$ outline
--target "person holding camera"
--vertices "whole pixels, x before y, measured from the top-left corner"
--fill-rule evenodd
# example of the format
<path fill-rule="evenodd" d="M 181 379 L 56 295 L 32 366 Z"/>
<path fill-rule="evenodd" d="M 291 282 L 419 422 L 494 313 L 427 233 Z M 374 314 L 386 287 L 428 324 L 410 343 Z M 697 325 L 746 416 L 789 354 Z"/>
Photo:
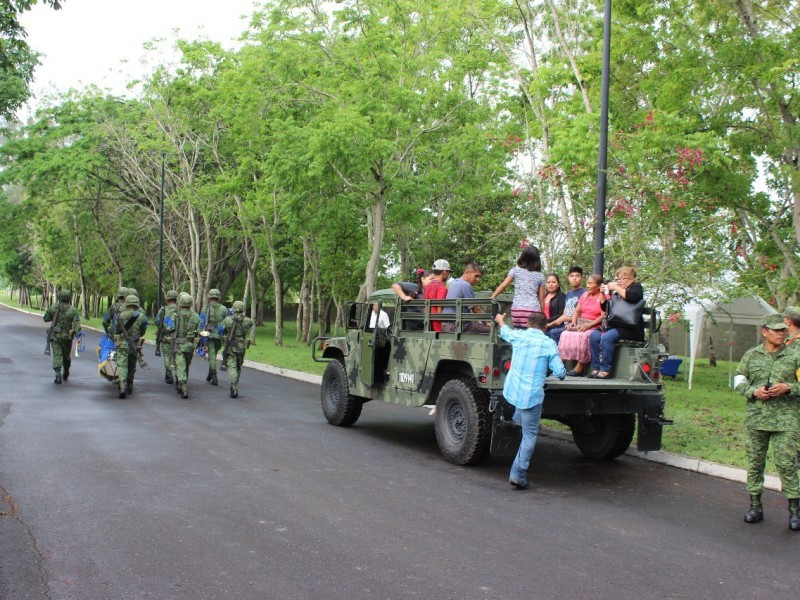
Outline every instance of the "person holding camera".
<path fill-rule="evenodd" d="M 615 343 L 620 340 L 629 340 L 640 341 L 644 340 L 644 329 L 640 312 L 634 325 L 627 326 L 617 324 L 592 331 L 589 337 L 589 347 L 591 355 L 591 378 L 604 379 L 610 377 L 615 349 Z M 615 275 L 616 279 L 601 286 L 602 298 L 601 302 L 607 316 L 610 316 L 610 302 L 618 302 L 636 305 L 643 301 L 643 289 L 641 284 L 636 281 L 636 270 L 630 266 L 623 266 L 616 271 Z"/>
<path fill-rule="evenodd" d="M 781 315 L 774 314 L 763 317 L 761 331 L 764 342 L 746 352 L 737 368 L 734 380 L 734 390 L 747 399 L 746 413 L 747 489 L 750 495 L 750 507 L 743 518 L 746 523 L 755 523 L 763 520 L 763 508 L 761 499 L 764 487 L 764 473 L 768 448 L 772 442 L 775 466 L 780 477 L 782 493 L 788 499 L 789 517 L 789 530 L 800 531 L 800 486 L 796 464 L 798 427 L 800 419 L 800 385 L 797 374 L 800 369 L 800 355 L 784 345 L 787 328 Z"/>

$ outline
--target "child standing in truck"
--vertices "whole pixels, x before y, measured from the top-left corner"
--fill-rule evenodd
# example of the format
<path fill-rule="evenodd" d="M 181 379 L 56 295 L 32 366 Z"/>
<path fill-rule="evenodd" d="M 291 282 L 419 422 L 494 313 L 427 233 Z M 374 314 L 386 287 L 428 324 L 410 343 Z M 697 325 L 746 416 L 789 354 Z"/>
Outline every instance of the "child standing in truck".
<path fill-rule="evenodd" d="M 503 292 L 510 283 L 514 281 L 514 295 L 511 310 L 514 328 L 527 328 L 529 315 L 534 312 L 541 312 L 545 293 L 545 278 L 541 271 L 541 261 L 538 247 L 526 243 L 516 265 L 509 272 L 507 277 L 495 290 L 492 294 L 493 299 Z"/>

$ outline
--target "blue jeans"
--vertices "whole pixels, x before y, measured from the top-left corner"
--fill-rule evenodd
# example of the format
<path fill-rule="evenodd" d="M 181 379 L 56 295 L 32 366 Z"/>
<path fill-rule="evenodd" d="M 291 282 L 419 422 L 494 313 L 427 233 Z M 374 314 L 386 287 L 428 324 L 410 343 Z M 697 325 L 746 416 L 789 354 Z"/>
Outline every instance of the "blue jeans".
<path fill-rule="evenodd" d="M 615 348 L 615 344 L 620 338 L 620 334 L 618 330 L 613 328 L 605 331 L 597 329 L 592 331 L 589 338 L 589 343 L 591 355 L 591 365 L 593 370 L 604 372 L 611 372 Z"/>
<path fill-rule="evenodd" d="M 522 438 L 518 452 L 511 468 L 509 476 L 510 480 L 522 485 L 526 484 L 527 473 L 534 450 L 539 428 L 542 410 L 542 404 L 526 409 L 517 408 L 514 415 L 513 420 L 521 425 L 522 431 Z"/>
<path fill-rule="evenodd" d="M 566 330 L 566 326 L 562 325 L 560 326 L 552 327 L 546 330 L 546 335 L 552 339 L 558 344 L 560 338 L 562 333 Z"/>

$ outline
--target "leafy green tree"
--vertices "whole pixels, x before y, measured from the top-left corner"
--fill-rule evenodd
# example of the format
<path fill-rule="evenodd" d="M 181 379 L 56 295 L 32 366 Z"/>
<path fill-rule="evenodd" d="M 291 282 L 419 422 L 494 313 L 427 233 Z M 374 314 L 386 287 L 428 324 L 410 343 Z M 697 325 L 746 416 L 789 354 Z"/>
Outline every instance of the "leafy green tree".
<path fill-rule="evenodd" d="M 15 111 L 21 107 L 30 97 L 29 85 L 33 79 L 35 67 L 39 64 L 38 55 L 26 42 L 26 32 L 19 22 L 19 15 L 38 3 L 37 0 L 6 0 L 0 10 L 0 116 L 10 119 Z M 56 10 L 61 8 L 61 0 L 41 0 Z"/>

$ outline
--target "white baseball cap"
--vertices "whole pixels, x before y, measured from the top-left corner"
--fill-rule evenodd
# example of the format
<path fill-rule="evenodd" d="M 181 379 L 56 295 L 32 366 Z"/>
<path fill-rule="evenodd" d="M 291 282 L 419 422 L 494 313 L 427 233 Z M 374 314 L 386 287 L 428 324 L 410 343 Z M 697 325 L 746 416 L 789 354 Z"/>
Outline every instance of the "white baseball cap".
<path fill-rule="evenodd" d="M 433 270 L 448 271 L 452 271 L 451 267 L 448 261 L 444 259 L 439 259 L 434 262 L 433 266 Z"/>

